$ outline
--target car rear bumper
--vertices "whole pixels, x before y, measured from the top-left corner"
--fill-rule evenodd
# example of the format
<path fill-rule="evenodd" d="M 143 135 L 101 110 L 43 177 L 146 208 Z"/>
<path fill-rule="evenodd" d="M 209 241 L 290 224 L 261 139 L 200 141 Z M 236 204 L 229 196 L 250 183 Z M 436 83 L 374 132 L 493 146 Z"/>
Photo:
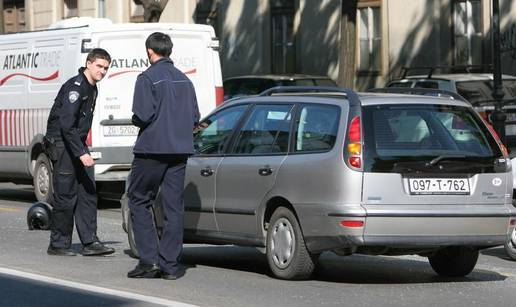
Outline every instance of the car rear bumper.
<path fill-rule="evenodd" d="M 424 212 L 406 211 L 359 212 L 355 206 L 352 212 L 346 212 L 331 210 L 324 216 L 311 214 L 307 215 L 305 211 L 299 215 L 307 248 L 314 253 L 345 248 L 376 247 L 381 246 L 394 249 L 403 248 L 432 248 L 448 246 L 469 246 L 486 247 L 500 245 L 505 243 L 510 232 L 514 226 L 510 226 L 511 219 L 516 219 L 516 212 L 505 206 L 499 206 L 495 209 L 474 211 L 470 208 L 461 212 L 457 210 L 442 211 L 438 210 L 433 211 L 425 210 Z M 342 221 L 359 221 L 348 226 Z"/>
<path fill-rule="evenodd" d="M 339 250 L 344 248 L 375 247 L 382 247 L 396 249 L 406 249 L 410 250 L 435 248 L 449 246 L 475 246 L 480 248 L 485 247 L 485 248 L 504 244 L 508 238 L 508 234 L 500 235 L 464 236 L 421 236 L 417 235 L 409 236 L 335 236 L 313 237 L 305 237 L 305 242 L 309 251 L 313 253 L 318 253 L 330 250 Z"/>

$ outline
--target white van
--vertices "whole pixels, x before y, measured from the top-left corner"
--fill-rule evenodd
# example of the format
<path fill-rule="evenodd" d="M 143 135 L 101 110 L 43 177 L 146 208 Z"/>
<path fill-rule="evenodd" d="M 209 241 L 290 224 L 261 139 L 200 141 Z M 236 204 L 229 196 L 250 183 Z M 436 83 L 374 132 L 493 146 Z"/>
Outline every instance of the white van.
<path fill-rule="evenodd" d="M 57 92 L 65 81 L 76 74 L 79 67 L 84 66 L 87 53 L 94 47 L 105 48 L 113 58 L 107 76 L 98 84 L 99 91 L 92 128 L 88 137 L 88 144 L 95 161 L 95 172 L 99 194 L 104 197 L 115 197 L 123 192 L 123 187 L 132 159 L 132 147 L 136 141 L 137 129 L 130 122 L 135 78 L 150 65 L 144 43 L 149 34 L 158 31 L 165 32 L 171 36 L 174 46 L 171 57 L 176 66 L 192 80 L 197 94 L 201 115 L 206 115 L 223 101 L 222 78 L 218 51 L 219 43 L 211 26 L 192 24 L 170 24 L 158 23 L 112 24 L 108 19 L 75 18 L 57 23 L 47 30 L 0 35 L 0 133 L 0 181 L 19 183 L 33 183 L 38 200 L 49 201 L 52 197 L 52 184 L 49 160 L 43 152 L 41 142 L 46 130 L 47 118 Z"/>

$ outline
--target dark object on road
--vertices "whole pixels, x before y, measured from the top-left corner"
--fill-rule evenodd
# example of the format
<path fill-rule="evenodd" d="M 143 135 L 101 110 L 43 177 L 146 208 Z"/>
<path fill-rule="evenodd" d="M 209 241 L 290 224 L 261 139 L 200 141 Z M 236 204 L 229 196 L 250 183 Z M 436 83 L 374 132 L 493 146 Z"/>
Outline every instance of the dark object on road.
<path fill-rule="evenodd" d="M 29 230 L 48 230 L 50 227 L 50 220 L 52 208 L 48 203 L 42 202 L 37 202 L 28 210 L 27 217 L 27 222 Z"/>

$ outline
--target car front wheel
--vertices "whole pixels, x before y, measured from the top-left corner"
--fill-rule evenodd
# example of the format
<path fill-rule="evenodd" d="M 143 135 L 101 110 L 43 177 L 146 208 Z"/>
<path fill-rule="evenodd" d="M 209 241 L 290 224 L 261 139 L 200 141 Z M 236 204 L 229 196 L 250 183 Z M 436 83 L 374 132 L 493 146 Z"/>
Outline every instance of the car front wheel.
<path fill-rule="evenodd" d="M 291 210 L 284 207 L 279 207 L 273 214 L 267 232 L 267 239 L 266 254 L 269 265 L 273 274 L 278 278 L 290 280 L 299 280 L 309 278 L 315 267 L 314 261 L 308 251 L 302 234 L 301 229 L 296 217 Z"/>
<path fill-rule="evenodd" d="M 477 262 L 479 254 L 479 251 L 470 247 L 463 247 L 453 246 L 451 247 L 447 247 L 436 252 L 432 255 L 428 257 L 431 266 L 436 273 L 441 276 L 452 277 L 462 277 L 467 275 L 472 272 Z"/>

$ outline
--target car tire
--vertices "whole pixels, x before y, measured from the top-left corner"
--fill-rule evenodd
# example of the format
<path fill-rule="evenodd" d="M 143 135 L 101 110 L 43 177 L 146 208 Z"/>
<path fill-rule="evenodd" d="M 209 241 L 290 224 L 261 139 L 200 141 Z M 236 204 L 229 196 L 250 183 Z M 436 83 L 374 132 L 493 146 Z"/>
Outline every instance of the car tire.
<path fill-rule="evenodd" d="M 504 245 L 505 250 L 507 254 L 511 259 L 516 260 L 516 228 L 514 229 L 513 229 L 507 241 Z"/>
<path fill-rule="evenodd" d="M 127 227 L 128 239 L 131 255 L 131 257 L 135 258 L 139 258 L 139 255 L 134 238 L 134 234 L 132 224 L 132 219 L 130 214 L 129 214 L 127 223 Z"/>
<path fill-rule="evenodd" d="M 135 258 L 139 258 L 139 255 L 135 240 L 134 239 L 134 235 L 130 210 L 128 207 L 128 199 L 125 193 L 124 195 L 122 205 L 122 211 L 126 210 L 125 213 L 126 217 L 122 217 L 127 219 L 126 226 L 127 229 L 125 229 L 128 235 L 128 239 L 131 255 L 131 256 Z M 162 211 L 161 198 L 158 193 L 158 196 L 155 201 L 155 202 L 151 208 L 151 213 L 153 214 L 153 218 L 155 222 L 156 232 L 157 230 L 158 239 L 161 239 L 163 221 L 164 217 Z"/>
<path fill-rule="evenodd" d="M 436 273 L 441 276 L 452 277 L 462 277 L 467 275 L 472 272 L 477 262 L 479 254 L 479 251 L 469 247 L 463 247 L 453 246 L 451 247 L 447 247 L 436 252 L 432 255 L 428 257 L 431 266 Z"/>
<path fill-rule="evenodd" d="M 315 268 L 314 260 L 307 249 L 301 229 L 296 217 L 291 210 L 284 207 L 280 207 L 273 212 L 267 232 L 266 255 L 270 269 L 276 278 L 291 280 L 299 280 L 306 279 L 310 277 Z"/>
<path fill-rule="evenodd" d="M 48 157 L 42 152 L 37 158 L 35 164 L 33 176 L 33 180 L 34 192 L 36 197 L 39 202 L 45 202 L 52 205 L 54 200 L 53 193 L 53 178 L 52 174 L 51 163 Z"/>

